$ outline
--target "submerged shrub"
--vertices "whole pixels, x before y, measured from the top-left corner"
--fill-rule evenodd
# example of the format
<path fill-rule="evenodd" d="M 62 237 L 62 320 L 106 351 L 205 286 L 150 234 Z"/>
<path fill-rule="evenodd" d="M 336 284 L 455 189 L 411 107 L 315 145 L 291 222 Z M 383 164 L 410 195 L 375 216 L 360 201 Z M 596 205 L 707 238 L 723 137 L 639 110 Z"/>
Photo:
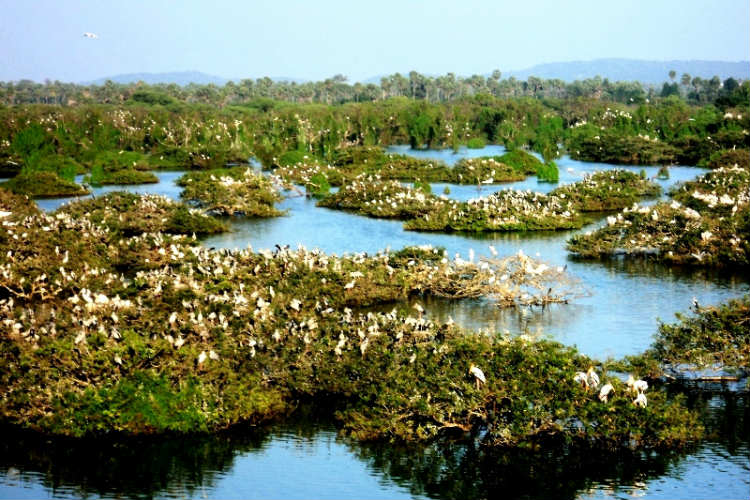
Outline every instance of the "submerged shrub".
<path fill-rule="evenodd" d="M 97 185 L 129 185 L 151 183 L 158 183 L 159 181 L 158 177 L 151 172 L 146 172 L 128 168 L 110 172 L 104 172 L 97 180 L 97 176 L 92 172 L 91 179 L 93 183 L 95 180 L 99 181 Z"/>
<path fill-rule="evenodd" d="M 712 154 L 707 161 L 699 163 L 699 166 L 704 166 L 712 169 L 738 167 L 748 169 L 750 169 L 750 150 L 746 149 L 731 149 L 718 151 Z"/>
<path fill-rule="evenodd" d="M 264 217 L 278 216 L 282 214 L 274 207 L 274 203 L 281 200 L 280 195 L 269 179 L 248 168 L 236 168 L 234 169 L 221 169 L 187 173 L 178 179 L 177 184 L 185 188 L 180 196 L 188 201 L 196 204 L 210 213 L 226 215 L 236 215 Z"/>
<path fill-rule="evenodd" d="M 81 200 L 64 205 L 55 212 L 59 214 L 67 214 L 78 219 L 86 219 L 115 233 L 124 236 L 130 236 L 153 232 L 161 232 L 173 234 L 196 235 L 214 234 L 227 231 L 228 227 L 223 223 L 199 210 L 190 208 L 182 203 L 176 202 L 166 197 L 155 195 L 143 195 L 124 192 L 112 192 L 95 198 Z"/>
<path fill-rule="evenodd" d="M 499 157 L 481 157 L 477 158 L 463 158 L 456 163 L 453 168 L 453 182 L 460 184 L 491 184 L 501 182 L 507 182 L 520 181 L 525 179 L 527 175 L 523 168 L 507 164 L 502 162 Z"/>
<path fill-rule="evenodd" d="M 515 149 L 504 154 L 496 159 L 501 162 L 511 166 L 529 175 L 535 174 L 538 167 L 542 162 L 532 154 L 520 149 Z"/>
<path fill-rule="evenodd" d="M 44 198 L 78 196 L 88 194 L 88 190 L 84 187 L 74 182 L 62 178 L 53 172 L 47 171 L 34 171 L 32 172 L 22 172 L 13 178 L 5 182 L 0 183 L 0 187 L 4 188 L 19 194 L 24 194 L 34 198 Z"/>
<path fill-rule="evenodd" d="M 664 180 L 668 180 L 670 177 L 669 168 L 666 166 L 661 166 L 658 171 L 656 177 L 657 179 Z"/>
<path fill-rule="evenodd" d="M 536 172 L 537 178 L 539 182 L 548 182 L 557 183 L 559 180 L 559 170 L 555 162 L 551 161 L 538 166 Z"/>
<path fill-rule="evenodd" d="M 476 137 L 469 139 L 467 143 L 467 147 L 470 149 L 480 149 L 485 148 L 486 144 L 485 140 L 480 137 Z"/>
<path fill-rule="evenodd" d="M 325 174 L 321 173 L 317 173 L 311 177 L 309 182 L 305 184 L 308 195 L 318 198 L 324 197 L 328 195 L 331 187 Z"/>
<path fill-rule="evenodd" d="M 586 174 L 582 180 L 571 184 L 559 187 L 552 191 L 550 195 L 560 196 L 572 202 L 578 210 L 586 212 L 621 210 L 644 198 L 657 196 L 662 192 L 659 185 L 627 170 L 615 169 Z"/>
<path fill-rule="evenodd" d="M 695 303 L 689 316 L 677 314 L 678 323 L 671 324 L 661 323 L 653 347 L 648 353 L 661 363 L 667 365 L 689 364 L 701 368 L 718 365 L 730 369 L 740 369 L 750 373 L 750 295 L 737 299 L 733 299 L 717 306 L 702 306 Z"/>
<path fill-rule="evenodd" d="M 607 217 L 607 225 L 593 232 L 577 235 L 569 240 L 567 249 L 584 257 L 599 257 L 619 255 L 644 257 L 671 263 L 713 267 L 734 266 L 746 266 L 750 264 L 750 243 L 747 236 L 750 232 L 750 179 L 747 169 L 717 169 L 678 187 L 671 193 L 674 198 L 673 202 L 662 202 L 650 207 L 640 207 L 636 205 L 615 216 Z"/>
<path fill-rule="evenodd" d="M 378 218 L 410 219 L 429 212 L 435 209 L 436 204 L 441 202 L 438 198 L 417 188 L 411 188 L 403 185 L 397 181 L 376 181 L 361 178 L 344 186 L 337 192 L 324 198 L 318 202 L 317 206 L 355 211 L 360 214 Z"/>

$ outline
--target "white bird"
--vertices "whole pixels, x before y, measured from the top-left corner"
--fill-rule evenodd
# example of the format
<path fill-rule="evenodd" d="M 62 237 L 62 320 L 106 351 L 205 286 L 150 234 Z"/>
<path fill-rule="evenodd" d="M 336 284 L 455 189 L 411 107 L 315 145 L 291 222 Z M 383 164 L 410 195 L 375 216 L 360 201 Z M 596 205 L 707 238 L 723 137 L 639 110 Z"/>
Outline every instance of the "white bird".
<path fill-rule="evenodd" d="M 489 244 L 489 249 L 490 251 L 493 256 L 497 256 L 498 254 L 498 253 L 494 246 L 490 245 Z"/>
<path fill-rule="evenodd" d="M 202 351 L 198 357 L 198 359 L 197 360 L 199 365 L 203 363 L 206 359 L 207 357 L 207 353 L 206 355 L 205 351 Z"/>
<path fill-rule="evenodd" d="M 219 355 L 215 352 L 216 351 L 210 350 L 209 354 L 209 358 L 213 360 L 217 360 L 219 359 Z"/>
<path fill-rule="evenodd" d="M 600 381 L 599 377 L 592 367 L 590 367 L 587 372 L 588 384 L 593 387 L 595 388 L 599 386 Z"/>
<path fill-rule="evenodd" d="M 632 375 L 629 375 L 628 379 L 626 383 L 630 391 L 634 393 L 641 393 L 645 392 L 648 388 L 648 383 L 644 380 L 635 380 Z"/>
<path fill-rule="evenodd" d="M 598 396 L 599 400 L 606 403 L 608 400 L 609 394 L 614 391 L 613 387 L 610 383 L 606 383 L 601 389 Z"/>
<path fill-rule="evenodd" d="M 586 389 L 588 388 L 588 378 L 586 373 L 584 372 L 576 372 L 576 373 L 574 377 L 574 382 L 578 383 L 583 387 Z"/>
<path fill-rule="evenodd" d="M 647 399 L 644 393 L 640 392 L 636 398 L 633 402 L 634 405 L 642 408 L 647 406 Z"/>
<path fill-rule="evenodd" d="M 423 308 L 419 303 L 415 303 L 413 307 L 419 314 L 420 316 L 424 313 L 424 309 Z"/>
<path fill-rule="evenodd" d="M 85 32 L 83 33 L 83 37 L 84 37 L 92 39 L 97 39 L 100 37 L 96 34 L 91 32 Z"/>
<path fill-rule="evenodd" d="M 344 288 L 347 289 L 352 289 L 354 287 L 355 283 L 355 282 L 353 279 L 352 281 L 346 284 L 345 284 Z"/>
<path fill-rule="evenodd" d="M 472 363 L 469 369 L 469 373 L 475 377 L 476 385 L 477 389 L 479 389 L 480 385 L 486 383 L 486 378 L 482 370 L 478 367 Z"/>

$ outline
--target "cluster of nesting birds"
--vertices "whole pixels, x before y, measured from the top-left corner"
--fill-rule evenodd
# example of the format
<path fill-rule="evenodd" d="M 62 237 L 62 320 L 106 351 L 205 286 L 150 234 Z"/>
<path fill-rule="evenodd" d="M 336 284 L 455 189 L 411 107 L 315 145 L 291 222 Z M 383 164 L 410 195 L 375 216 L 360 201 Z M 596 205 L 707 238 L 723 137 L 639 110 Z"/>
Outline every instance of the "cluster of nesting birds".
<path fill-rule="evenodd" d="M 635 397 L 633 404 L 639 407 L 643 407 L 647 406 L 647 399 L 644 392 L 648 389 L 648 383 L 643 380 L 636 380 L 630 374 L 625 384 L 628 386 L 627 392 Z M 590 388 L 597 389 L 600 383 L 600 378 L 592 366 L 585 372 L 576 372 L 573 379 L 575 383 L 579 383 L 586 391 Z M 608 382 L 601 387 L 598 396 L 599 400 L 606 403 L 610 395 L 614 392 L 614 388 L 612 384 Z"/>
<path fill-rule="evenodd" d="M 648 383 L 643 380 L 635 380 L 630 374 L 625 384 L 628 386 L 627 392 L 635 397 L 633 404 L 638 407 L 646 407 L 648 402 L 644 392 L 648 389 Z M 590 388 L 597 389 L 600 383 L 600 378 L 592 366 L 585 372 L 577 372 L 574 376 L 573 380 L 587 390 Z M 472 363 L 469 368 L 468 373 L 475 378 L 477 389 L 486 382 L 486 377 L 483 371 L 479 367 Z M 605 403 L 614 391 L 613 385 L 608 382 L 601 387 L 598 396 L 599 400 Z"/>

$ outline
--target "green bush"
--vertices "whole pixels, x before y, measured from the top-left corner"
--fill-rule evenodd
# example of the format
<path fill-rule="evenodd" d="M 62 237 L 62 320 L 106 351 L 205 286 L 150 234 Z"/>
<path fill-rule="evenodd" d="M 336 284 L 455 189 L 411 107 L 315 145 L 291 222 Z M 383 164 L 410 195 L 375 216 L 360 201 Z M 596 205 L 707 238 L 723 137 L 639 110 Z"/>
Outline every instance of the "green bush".
<path fill-rule="evenodd" d="M 88 194 L 88 190 L 80 185 L 62 178 L 54 172 L 40 171 L 34 172 L 21 172 L 15 177 L 1 184 L 0 185 L 5 188 L 18 194 L 24 194 L 33 198 L 47 198 L 77 196 Z"/>
<path fill-rule="evenodd" d="M 539 182 L 546 182 L 557 183 L 559 180 L 559 170 L 555 162 L 549 161 L 550 162 L 541 165 L 537 167 L 537 178 Z"/>
<path fill-rule="evenodd" d="M 476 137 L 469 139 L 467 143 L 467 147 L 470 149 L 481 149 L 485 147 L 486 143 L 484 139 L 480 137 Z"/>
<path fill-rule="evenodd" d="M 317 173 L 311 177 L 309 182 L 305 184 L 306 190 L 309 195 L 317 198 L 321 198 L 326 196 L 329 194 L 331 186 L 325 174 L 321 173 Z"/>
<path fill-rule="evenodd" d="M 158 177 L 151 172 L 146 172 L 128 168 L 110 172 L 104 172 L 99 182 L 100 185 L 128 185 L 152 183 L 158 183 L 159 181 Z"/>
<path fill-rule="evenodd" d="M 426 182 L 418 180 L 414 182 L 413 186 L 415 190 L 417 190 L 421 191 L 426 194 L 432 194 L 432 188 L 429 182 Z"/>
<path fill-rule="evenodd" d="M 309 153 L 304 151 L 296 150 L 292 150 L 284 153 L 279 157 L 278 164 L 282 166 L 288 166 L 306 162 L 309 157 Z"/>
<path fill-rule="evenodd" d="M 511 166 L 515 169 L 529 175 L 535 175 L 537 169 L 542 163 L 538 158 L 527 152 L 520 149 L 515 149 L 504 154 L 496 160 Z"/>

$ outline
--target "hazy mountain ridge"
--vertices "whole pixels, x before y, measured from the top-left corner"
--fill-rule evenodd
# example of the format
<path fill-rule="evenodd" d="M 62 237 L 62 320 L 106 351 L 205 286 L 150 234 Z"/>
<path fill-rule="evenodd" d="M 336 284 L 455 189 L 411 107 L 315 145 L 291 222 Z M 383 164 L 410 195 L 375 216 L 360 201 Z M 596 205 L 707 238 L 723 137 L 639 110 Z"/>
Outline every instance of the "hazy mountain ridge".
<path fill-rule="evenodd" d="M 683 73 L 687 73 L 693 77 L 710 78 L 716 75 L 723 79 L 730 77 L 745 79 L 750 79 L 750 61 L 728 62 L 723 61 L 693 60 L 654 61 L 642 60 L 613 58 L 587 61 L 576 61 L 539 64 L 526 69 L 503 72 L 503 78 L 512 76 L 518 79 L 526 80 L 530 75 L 545 79 L 560 79 L 566 81 L 573 81 L 594 77 L 598 75 L 611 81 L 639 81 L 643 83 L 661 83 L 669 79 L 668 74 L 671 69 L 677 73 L 676 80 L 680 78 Z"/>
<path fill-rule="evenodd" d="M 575 61 L 546 63 L 519 70 L 507 70 L 500 68 L 503 78 L 515 77 L 520 80 L 527 80 L 530 75 L 545 79 L 559 79 L 567 82 L 600 76 L 611 81 L 639 81 L 645 84 L 660 84 L 669 79 L 668 74 L 671 69 L 677 73 L 676 81 L 685 73 L 707 79 L 717 75 L 723 80 L 729 77 L 750 79 L 750 61 L 731 62 L 706 60 L 685 60 L 657 61 L 617 58 L 610 58 L 585 61 Z M 377 75 L 360 81 L 365 84 L 370 83 L 379 84 L 382 77 L 389 75 Z M 489 77 L 491 73 L 485 73 L 484 77 Z M 408 77 L 408 71 L 401 74 Z M 441 76 L 439 75 L 428 75 L 424 76 Z M 460 75 L 466 77 L 470 75 Z"/>
<path fill-rule="evenodd" d="M 600 76 L 611 81 L 639 81 L 645 84 L 660 84 L 668 79 L 669 70 L 674 70 L 678 81 L 683 73 L 707 79 L 717 75 L 723 80 L 729 77 L 750 80 L 750 61 L 729 62 L 723 61 L 691 60 L 654 61 L 631 59 L 612 58 L 586 61 L 555 62 L 536 65 L 526 69 L 502 71 L 502 78 L 514 77 L 520 80 L 525 80 L 532 76 L 544 79 L 559 79 L 567 82 Z M 193 83 L 203 85 L 212 83 L 221 87 L 230 81 L 237 83 L 246 77 L 232 79 L 196 71 L 184 71 L 180 72 L 148 73 L 135 73 L 115 75 L 81 83 L 88 84 L 102 85 L 108 80 L 124 84 L 142 81 L 148 84 L 173 83 L 183 86 Z M 275 82 L 288 82 L 303 83 L 311 80 L 294 77 L 269 77 Z M 383 74 L 360 80 L 364 84 L 370 83 L 379 84 Z M 424 74 L 422 75 L 435 77 L 440 75 Z M 408 72 L 401 74 L 408 76 Z"/>

